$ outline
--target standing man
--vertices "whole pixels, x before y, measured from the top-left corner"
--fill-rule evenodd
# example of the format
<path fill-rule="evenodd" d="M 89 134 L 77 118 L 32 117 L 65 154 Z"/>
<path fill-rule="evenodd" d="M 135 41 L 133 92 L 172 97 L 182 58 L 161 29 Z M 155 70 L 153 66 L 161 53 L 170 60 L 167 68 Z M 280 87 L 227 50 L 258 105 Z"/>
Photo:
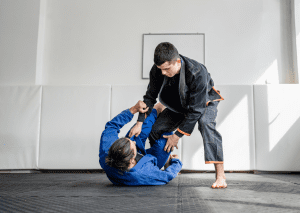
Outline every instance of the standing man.
<path fill-rule="evenodd" d="M 140 134 L 143 122 L 145 120 L 146 114 L 149 115 L 155 103 L 158 96 L 161 103 L 167 107 L 160 115 L 153 126 L 149 136 L 150 144 L 152 144 L 160 137 L 162 133 L 176 130 L 175 134 L 163 137 L 168 139 L 164 149 L 169 152 L 173 150 L 175 146 L 178 149 L 177 145 L 179 140 L 183 135 L 190 136 L 195 126 L 198 121 L 199 130 L 203 138 L 205 154 L 205 164 L 215 164 L 216 176 L 216 180 L 211 188 L 225 188 L 227 187 L 223 164 L 222 138 L 220 134 L 215 128 L 216 124 L 217 108 L 219 101 L 224 100 L 219 93 L 219 91 L 215 90 L 213 81 L 204 65 L 187 57 L 180 55 L 174 45 L 167 42 L 162 42 L 156 48 L 154 54 L 154 64 L 150 72 L 150 81 L 146 93 L 144 97 L 144 101 L 149 109 L 146 113 L 140 113 L 136 124 L 131 130 L 129 136 L 137 136 Z"/>

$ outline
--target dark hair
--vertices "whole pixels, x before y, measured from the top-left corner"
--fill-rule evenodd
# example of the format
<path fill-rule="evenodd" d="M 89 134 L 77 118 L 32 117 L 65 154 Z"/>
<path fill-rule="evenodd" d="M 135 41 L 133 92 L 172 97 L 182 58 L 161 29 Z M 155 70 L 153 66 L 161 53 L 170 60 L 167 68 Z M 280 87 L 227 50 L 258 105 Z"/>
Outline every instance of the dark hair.
<path fill-rule="evenodd" d="M 105 162 L 108 166 L 113 167 L 120 170 L 125 171 L 128 169 L 130 163 L 130 159 L 133 157 L 134 157 L 134 152 L 131 148 L 130 150 L 130 142 L 128 138 L 123 137 L 118 139 L 113 143 L 108 152 L 108 156 L 106 157 Z"/>
<path fill-rule="evenodd" d="M 175 59 L 179 58 L 179 54 L 178 51 L 174 45 L 168 42 L 163 42 L 159 44 L 158 44 L 155 50 L 154 55 L 154 63 L 158 66 L 159 66 L 166 62 L 166 61 L 170 62 L 173 60 L 177 60 Z"/>

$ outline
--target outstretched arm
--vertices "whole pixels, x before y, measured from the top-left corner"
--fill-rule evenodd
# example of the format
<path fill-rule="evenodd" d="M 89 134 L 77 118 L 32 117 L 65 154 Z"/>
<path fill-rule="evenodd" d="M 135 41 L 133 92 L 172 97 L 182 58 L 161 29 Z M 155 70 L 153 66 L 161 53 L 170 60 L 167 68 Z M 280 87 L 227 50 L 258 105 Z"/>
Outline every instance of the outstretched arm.
<path fill-rule="evenodd" d="M 110 147 L 118 138 L 118 134 L 120 133 L 120 129 L 126 124 L 132 120 L 134 114 L 138 112 L 146 112 L 148 109 L 145 103 L 141 101 L 138 101 L 135 105 L 130 108 L 123 111 L 112 119 L 112 120 L 106 123 L 105 128 L 105 129 L 102 134 L 100 142 L 100 155 L 103 153 L 107 153 Z"/>
<path fill-rule="evenodd" d="M 163 83 L 164 77 L 161 72 L 161 70 L 157 68 L 155 64 L 154 64 L 150 72 L 150 80 L 147 89 L 146 94 L 142 97 L 144 98 L 143 100 L 149 109 L 146 113 L 139 113 L 139 116 L 136 124 L 134 128 L 132 128 L 130 132 L 129 137 L 132 137 L 133 135 L 137 136 L 140 134 L 142 125 L 147 116 L 152 112 L 152 109 L 155 103 L 156 103 L 156 99 L 160 91 L 161 87 Z"/>

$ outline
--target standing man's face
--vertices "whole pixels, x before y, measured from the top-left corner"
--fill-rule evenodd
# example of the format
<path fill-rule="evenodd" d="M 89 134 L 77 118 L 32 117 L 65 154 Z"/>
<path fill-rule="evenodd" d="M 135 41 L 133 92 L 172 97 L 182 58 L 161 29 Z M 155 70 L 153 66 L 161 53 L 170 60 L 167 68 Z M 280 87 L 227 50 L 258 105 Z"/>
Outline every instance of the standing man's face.
<path fill-rule="evenodd" d="M 172 77 L 180 72 L 181 67 L 181 63 L 180 59 L 175 60 L 177 61 L 172 61 L 170 62 L 166 61 L 166 62 L 159 66 L 156 66 L 160 69 L 161 69 L 163 75 L 167 76 L 168 77 Z"/>

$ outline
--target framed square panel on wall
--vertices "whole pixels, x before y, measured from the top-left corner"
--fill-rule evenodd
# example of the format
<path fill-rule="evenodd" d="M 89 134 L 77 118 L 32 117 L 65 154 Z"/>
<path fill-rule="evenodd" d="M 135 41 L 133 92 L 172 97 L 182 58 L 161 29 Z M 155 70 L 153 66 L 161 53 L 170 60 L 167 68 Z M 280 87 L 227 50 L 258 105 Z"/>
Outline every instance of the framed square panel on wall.
<path fill-rule="evenodd" d="M 154 55 L 154 51 L 157 45 L 162 42 L 169 42 L 173 44 L 177 49 L 180 54 L 197 61 L 205 65 L 205 34 L 197 33 L 192 33 L 188 34 L 143 34 L 143 60 L 142 79 L 149 79 L 149 73 L 154 63 L 153 61 Z"/>

